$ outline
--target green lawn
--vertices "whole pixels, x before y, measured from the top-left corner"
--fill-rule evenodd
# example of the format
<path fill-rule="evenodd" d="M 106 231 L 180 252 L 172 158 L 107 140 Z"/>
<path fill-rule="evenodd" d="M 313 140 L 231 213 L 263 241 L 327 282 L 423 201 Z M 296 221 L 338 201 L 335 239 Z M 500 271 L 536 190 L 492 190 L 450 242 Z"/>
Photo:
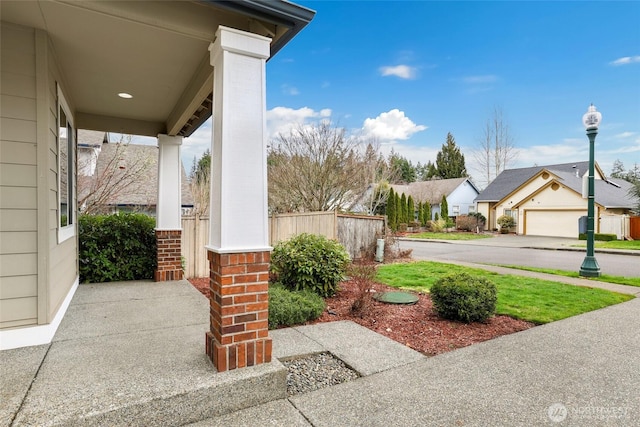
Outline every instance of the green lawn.
<path fill-rule="evenodd" d="M 532 267 L 496 264 L 492 264 L 498 266 L 521 270 L 545 273 L 569 277 L 581 277 L 577 271 L 573 271 L 550 269 Z M 624 285 L 635 286 L 640 287 L 640 277 L 632 277 L 616 276 L 603 274 L 599 277 L 591 279 L 592 278 L 585 278 L 585 279 Z"/>
<path fill-rule="evenodd" d="M 486 234 L 462 233 L 456 232 L 448 233 L 422 232 L 424 233 L 409 234 L 405 237 L 413 238 L 428 239 L 451 240 L 475 240 L 479 239 L 490 238 L 494 236 Z"/>
<path fill-rule="evenodd" d="M 640 240 L 627 241 L 617 240 L 612 241 L 595 241 L 595 248 L 621 249 L 634 250 L 640 250 Z M 586 242 L 573 246 L 580 247 L 586 247 Z"/>
<path fill-rule="evenodd" d="M 376 279 L 390 286 L 407 290 L 428 292 L 431 286 L 443 275 L 463 272 L 487 278 L 496 284 L 498 292 L 497 313 L 539 324 L 555 321 L 629 300 L 634 297 L 604 290 L 581 287 L 514 275 L 502 275 L 484 270 L 443 263 L 422 261 L 416 262 L 383 265 L 379 267 Z"/>

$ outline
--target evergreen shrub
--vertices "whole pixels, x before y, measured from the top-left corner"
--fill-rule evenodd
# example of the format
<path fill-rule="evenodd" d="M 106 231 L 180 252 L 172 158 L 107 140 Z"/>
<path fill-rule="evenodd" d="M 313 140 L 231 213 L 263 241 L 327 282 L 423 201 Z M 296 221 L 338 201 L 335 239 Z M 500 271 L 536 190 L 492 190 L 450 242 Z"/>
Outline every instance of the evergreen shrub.
<path fill-rule="evenodd" d="M 278 243 L 274 248 L 271 258 L 271 271 L 277 281 L 289 290 L 310 290 L 323 297 L 329 297 L 335 294 L 338 289 L 338 284 L 344 277 L 349 261 L 349 255 L 341 244 L 322 236 L 303 233 L 287 241 Z"/>
<path fill-rule="evenodd" d="M 268 321 L 269 329 L 274 329 L 280 326 L 291 326 L 304 323 L 311 320 L 314 320 L 320 317 L 325 308 L 325 302 L 320 296 L 308 290 L 300 291 L 291 291 L 278 284 L 273 284 L 269 286 L 269 310 Z"/>
<path fill-rule="evenodd" d="M 495 313 L 497 298 L 497 290 L 495 284 L 484 278 L 473 276 L 466 273 L 459 273 L 441 277 L 430 289 L 431 297 L 435 310 L 440 317 L 452 320 L 458 320 L 467 323 L 485 321 Z"/>
<path fill-rule="evenodd" d="M 98 283 L 116 281 L 152 279 L 157 265 L 157 244 L 155 234 L 155 219 L 143 214 L 127 213 L 129 214 L 97 215 L 81 215 L 78 222 L 79 232 L 79 259 L 80 283 Z"/>

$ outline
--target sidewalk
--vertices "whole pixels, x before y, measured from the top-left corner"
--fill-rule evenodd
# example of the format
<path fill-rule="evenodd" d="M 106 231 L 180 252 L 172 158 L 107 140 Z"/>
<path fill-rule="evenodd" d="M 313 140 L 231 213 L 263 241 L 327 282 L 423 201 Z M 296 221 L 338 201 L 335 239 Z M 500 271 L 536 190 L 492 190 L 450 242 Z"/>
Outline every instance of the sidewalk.
<path fill-rule="evenodd" d="M 208 326 L 208 301 L 186 281 L 162 283 L 132 282 L 80 286 L 52 344 L 0 352 L 1 397 L 0 426 L 59 425 L 160 426 L 183 425 L 208 426 L 477 426 L 514 426 L 559 425 L 565 426 L 640 425 L 640 298 L 628 302 L 429 358 L 352 322 L 336 322 L 271 331 L 275 359 L 294 357 L 328 350 L 358 372 L 361 378 L 337 386 L 286 398 L 286 370 L 277 359 L 269 364 L 217 374 L 204 352 L 204 334 Z M 548 410 L 555 419 L 567 417 L 561 424 L 552 423 Z M 624 287 L 627 292 L 637 292 L 640 288 Z"/>

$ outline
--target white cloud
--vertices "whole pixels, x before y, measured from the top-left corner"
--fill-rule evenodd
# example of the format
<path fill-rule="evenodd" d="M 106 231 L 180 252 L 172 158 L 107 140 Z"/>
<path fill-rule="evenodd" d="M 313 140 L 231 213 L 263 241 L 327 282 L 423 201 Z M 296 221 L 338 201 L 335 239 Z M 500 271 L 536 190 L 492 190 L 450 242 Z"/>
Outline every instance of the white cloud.
<path fill-rule="evenodd" d="M 385 66 L 378 68 L 382 76 L 395 76 L 404 79 L 414 79 L 417 74 L 417 70 L 415 67 L 411 67 L 406 65 L 399 65 L 395 66 Z"/>
<path fill-rule="evenodd" d="M 404 112 L 397 109 L 393 109 L 388 112 L 382 113 L 374 119 L 368 118 L 365 120 L 362 129 L 364 136 L 376 138 L 381 142 L 390 142 L 400 140 L 406 140 L 416 133 L 427 129 L 427 126 L 417 125 L 406 116 Z"/>
<path fill-rule="evenodd" d="M 626 131 L 628 132 L 623 132 L 614 136 L 616 138 L 623 139 L 631 137 L 635 135 L 637 133 L 633 132 L 630 132 Z"/>
<path fill-rule="evenodd" d="M 329 119 L 332 113 L 332 109 L 324 109 L 316 111 L 308 107 L 303 107 L 298 109 L 294 109 L 286 107 L 276 107 L 266 112 L 267 126 L 267 131 L 268 139 L 274 138 L 281 134 L 287 135 L 294 127 L 310 123 L 316 121 Z"/>
<path fill-rule="evenodd" d="M 299 90 L 295 87 L 287 84 L 282 84 L 281 87 L 282 93 L 286 94 L 287 95 L 295 96 L 300 94 Z"/>
<path fill-rule="evenodd" d="M 477 75 L 475 76 L 471 76 L 463 77 L 462 80 L 464 83 L 471 84 L 483 84 L 495 82 L 498 79 L 496 75 Z"/>
<path fill-rule="evenodd" d="M 615 60 L 609 63 L 611 65 L 616 66 L 625 65 L 633 63 L 640 63 L 640 56 L 629 56 L 625 57 L 622 57 Z"/>

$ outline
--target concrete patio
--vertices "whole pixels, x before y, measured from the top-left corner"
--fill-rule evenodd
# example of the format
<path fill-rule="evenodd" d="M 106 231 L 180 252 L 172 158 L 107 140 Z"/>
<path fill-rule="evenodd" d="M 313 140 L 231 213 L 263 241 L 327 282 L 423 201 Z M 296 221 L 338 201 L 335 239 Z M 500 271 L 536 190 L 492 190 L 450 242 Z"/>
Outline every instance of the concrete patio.
<path fill-rule="evenodd" d="M 449 425 L 453 426 L 614 425 L 639 425 L 640 416 L 640 299 L 429 358 L 352 322 L 335 322 L 273 331 L 274 362 L 249 368 L 217 373 L 204 351 L 204 336 L 208 326 L 208 301 L 186 281 L 162 283 L 130 282 L 80 286 L 52 344 L 0 352 L 1 397 L 0 426 L 98 425 L 125 426 L 183 425 L 210 426 L 406 426 Z M 277 359 L 295 357 L 328 350 L 362 375 L 358 380 L 304 394 L 286 397 L 286 369 Z M 625 288 L 619 290 L 637 293 L 640 288 Z"/>

